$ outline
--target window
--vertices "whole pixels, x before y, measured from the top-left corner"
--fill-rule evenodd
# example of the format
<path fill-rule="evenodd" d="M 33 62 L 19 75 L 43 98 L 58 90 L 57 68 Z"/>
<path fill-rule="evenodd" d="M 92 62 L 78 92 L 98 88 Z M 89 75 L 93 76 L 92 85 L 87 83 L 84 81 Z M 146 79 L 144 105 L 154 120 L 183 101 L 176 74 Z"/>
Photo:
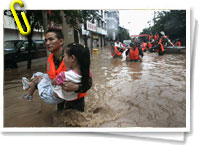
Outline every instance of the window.
<path fill-rule="evenodd" d="M 45 44 L 43 40 L 36 40 L 35 43 L 36 48 L 39 49 L 46 49 Z"/>

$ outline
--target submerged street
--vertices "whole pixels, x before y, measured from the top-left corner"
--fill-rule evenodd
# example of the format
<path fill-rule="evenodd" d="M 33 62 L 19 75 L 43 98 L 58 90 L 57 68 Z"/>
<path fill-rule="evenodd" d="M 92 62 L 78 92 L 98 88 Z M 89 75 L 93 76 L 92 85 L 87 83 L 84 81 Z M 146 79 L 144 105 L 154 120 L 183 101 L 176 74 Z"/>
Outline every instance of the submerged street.
<path fill-rule="evenodd" d="M 27 71 L 26 68 L 26 62 L 20 63 L 19 68 L 17 69 L 4 72 L 4 127 L 63 127 L 67 126 L 84 127 L 186 127 L 186 58 L 185 54 L 165 54 L 164 56 L 160 56 L 156 53 L 144 52 L 143 62 L 122 62 L 120 58 L 113 59 L 110 54 L 110 48 L 99 48 L 98 53 L 94 53 L 91 57 L 91 68 L 93 77 L 93 86 L 88 92 L 85 98 L 86 101 L 85 112 L 81 113 L 74 110 L 66 110 L 62 112 L 56 112 L 56 105 L 49 105 L 44 103 L 39 97 L 37 91 L 36 91 L 32 102 L 28 102 L 21 97 L 25 92 L 22 88 L 21 78 L 24 76 L 30 79 L 32 75 L 32 73 L 40 71 L 44 72 L 45 70 L 46 58 L 35 60 L 32 61 L 32 69 Z"/>

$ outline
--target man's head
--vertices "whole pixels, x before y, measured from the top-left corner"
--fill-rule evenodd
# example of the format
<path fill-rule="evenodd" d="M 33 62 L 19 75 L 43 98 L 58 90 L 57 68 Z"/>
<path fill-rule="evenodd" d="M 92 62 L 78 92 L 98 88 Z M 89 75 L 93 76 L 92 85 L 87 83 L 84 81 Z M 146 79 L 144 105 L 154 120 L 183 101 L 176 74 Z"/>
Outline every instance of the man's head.
<path fill-rule="evenodd" d="M 134 44 L 135 43 L 139 41 L 138 40 L 135 36 L 133 39 Z"/>
<path fill-rule="evenodd" d="M 130 43 L 130 47 L 133 48 L 137 47 L 136 46 L 136 44 L 134 43 Z"/>
<path fill-rule="evenodd" d="M 54 53 L 62 49 L 62 47 L 64 43 L 64 38 L 63 34 L 61 30 L 51 29 L 49 29 L 45 34 L 45 43 L 46 47 L 48 50 L 49 51 L 52 53 Z"/>

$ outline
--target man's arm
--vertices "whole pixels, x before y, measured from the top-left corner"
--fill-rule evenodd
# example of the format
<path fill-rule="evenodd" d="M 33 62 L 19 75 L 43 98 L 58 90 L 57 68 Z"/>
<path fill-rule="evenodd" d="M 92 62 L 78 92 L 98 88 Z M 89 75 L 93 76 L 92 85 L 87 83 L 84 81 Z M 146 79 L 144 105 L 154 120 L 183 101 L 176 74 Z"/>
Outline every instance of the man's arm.
<path fill-rule="evenodd" d="M 138 47 L 139 52 L 139 56 L 140 54 L 142 58 L 143 56 L 143 51 L 139 48 Z"/>
<path fill-rule="evenodd" d="M 92 79 L 90 76 L 89 80 L 89 84 L 87 88 L 85 88 L 81 85 L 83 84 L 78 84 L 71 82 L 65 82 L 62 84 L 61 85 L 64 90 L 70 92 L 70 91 L 74 91 L 78 93 L 84 93 L 88 91 L 92 86 Z"/>

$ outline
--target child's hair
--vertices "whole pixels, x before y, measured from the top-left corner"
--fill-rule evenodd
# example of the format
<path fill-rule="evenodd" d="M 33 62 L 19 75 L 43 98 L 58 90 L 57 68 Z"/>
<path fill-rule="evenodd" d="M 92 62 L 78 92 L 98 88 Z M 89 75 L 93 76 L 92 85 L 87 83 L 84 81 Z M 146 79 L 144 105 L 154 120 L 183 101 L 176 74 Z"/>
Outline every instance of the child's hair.
<path fill-rule="evenodd" d="M 90 75 L 89 77 L 90 61 L 90 53 L 88 48 L 76 43 L 72 43 L 68 45 L 64 48 L 66 53 L 70 56 L 74 55 L 76 57 L 77 61 L 80 66 L 80 70 L 82 77 L 81 81 L 82 83 L 82 87 L 84 88 L 88 88 L 89 83 L 89 79 Z"/>

